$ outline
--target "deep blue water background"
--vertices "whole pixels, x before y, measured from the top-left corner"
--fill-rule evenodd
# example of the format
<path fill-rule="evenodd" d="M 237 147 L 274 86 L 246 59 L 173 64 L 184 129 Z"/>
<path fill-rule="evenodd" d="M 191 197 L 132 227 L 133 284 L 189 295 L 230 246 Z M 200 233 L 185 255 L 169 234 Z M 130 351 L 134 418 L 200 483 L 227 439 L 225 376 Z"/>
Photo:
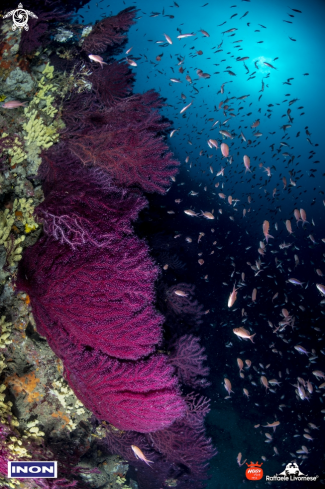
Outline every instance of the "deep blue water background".
<path fill-rule="evenodd" d="M 151 243 L 158 231 L 166 242 L 166 251 L 179 257 L 186 265 L 186 269 L 164 271 L 168 284 L 187 282 L 196 284 L 196 297 L 210 312 L 197 332 L 207 350 L 211 385 L 205 392 L 212 400 L 212 409 L 207 419 L 207 431 L 220 453 L 211 461 L 209 488 L 265 487 L 265 482 L 250 482 L 245 479 L 245 470 L 235 464 L 238 451 L 249 461 L 264 461 L 264 473 L 270 475 L 281 472 L 286 464 L 295 458 L 303 472 L 310 475 L 321 474 L 324 468 L 324 390 L 315 390 L 321 383 L 310 373 L 316 369 L 324 371 L 324 306 L 315 284 L 325 282 L 314 270 L 319 269 L 325 274 L 324 255 L 325 251 L 324 194 L 324 142 L 323 113 L 325 106 L 324 81 L 325 2 L 299 0 L 284 2 L 276 0 L 210 2 L 204 8 L 205 0 L 168 2 L 143 0 L 136 2 L 92 2 L 79 12 L 86 24 L 133 5 L 139 9 L 137 23 L 130 30 L 126 50 L 133 46 L 129 57 L 137 61 L 135 93 L 155 88 L 167 101 L 162 113 L 180 130 L 168 141 L 175 156 L 181 163 L 180 172 L 166 196 L 148 196 L 151 207 L 143 212 L 137 229 Z M 263 271 L 256 277 L 247 262 L 254 265 L 259 256 L 257 250 L 263 237 L 262 224 L 266 218 L 270 223 L 271 238 L 262 266 Z M 210 149 L 207 144 L 209 137 L 222 142 L 219 129 L 226 129 L 237 136 L 227 141 L 233 160 L 231 165 L 223 159 L 220 150 Z M 284 306 L 296 319 L 295 328 L 286 328 L 281 336 L 274 334 L 267 321 L 277 324 L 282 319 L 281 310 Z M 314 391 L 309 401 L 297 400 L 294 386 L 298 376 L 313 381 Z M 227 304 L 229 293 L 243 271 L 246 275 L 246 286 L 240 289 L 234 307 L 229 310 Z M 243 325 L 255 334 L 255 343 L 238 341 L 231 329 Z M 190 208 L 197 212 L 214 210 L 216 219 L 212 221 L 186 216 L 183 211 Z M 281 423 L 268 445 L 264 433 L 273 431 L 253 425 L 271 423 L 276 417 Z M 259 380 L 261 375 L 280 380 L 282 385 L 266 393 Z M 297 229 L 293 215 L 294 208 L 305 209 L 309 223 Z M 237 357 L 251 360 L 253 365 L 242 380 L 238 375 Z M 298 344 L 315 353 L 316 358 L 312 364 L 292 347 Z M 235 208 L 218 197 L 219 191 L 240 200 Z M 320 431 L 310 430 L 314 442 L 303 437 L 310 421 L 320 427 Z M 229 400 L 223 385 L 224 376 L 231 380 L 234 393 Z M 304 460 L 293 456 L 304 444 L 311 455 Z M 260 119 L 259 131 L 264 135 L 254 139 L 251 126 L 256 119 Z M 243 154 L 250 155 L 252 173 L 244 173 Z M 292 127 L 285 131 L 279 128 L 289 123 L 286 111 L 291 107 Z M 317 487 L 320 483 L 291 483 L 290 487 Z M 286 282 L 292 276 L 304 282 L 303 288 Z M 229 111 L 214 109 L 228 97 Z M 179 30 L 183 33 L 197 33 L 194 37 L 178 40 Z M 290 236 L 284 227 L 288 218 L 295 233 Z M 208 79 L 198 78 L 197 68 L 212 76 Z M 271 167 L 272 177 L 268 178 L 260 165 Z M 230 117 L 227 125 L 211 127 L 216 120 L 224 121 Z M 251 294 L 254 287 L 258 290 L 256 303 L 252 305 Z M 239 136 L 241 131 L 252 141 L 248 146 Z M 237 58 L 246 56 L 249 73 Z M 224 177 L 215 177 L 222 165 L 226 167 Z M 242 325 L 241 308 L 247 312 L 247 322 Z M 182 117 L 180 110 L 191 101 L 192 105 Z M 183 59 L 184 74 L 179 73 L 178 61 Z M 293 245 L 282 251 L 278 245 L 285 242 Z M 294 254 L 299 256 L 300 264 L 295 269 Z M 164 33 L 172 38 L 172 45 L 165 42 Z M 277 70 L 262 65 L 263 61 L 271 63 Z M 243 387 L 248 388 L 250 399 L 243 395 Z M 211 37 L 204 37 L 199 29 L 205 29 Z M 171 83 L 170 78 L 182 79 L 182 83 Z M 221 34 L 232 27 L 238 30 L 227 34 Z M 192 77 L 192 85 L 185 80 L 187 73 Z M 282 177 L 287 178 L 287 188 L 283 189 Z M 197 244 L 198 232 L 206 235 Z M 280 296 L 272 303 L 271 298 L 277 291 Z M 200 193 L 195 197 L 187 195 L 192 190 Z M 276 269 L 275 257 L 283 264 Z M 230 76 L 225 70 L 232 70 L 237 76 Z M 185 241 L 186 235 L 193 239 L 192 244 Z M 198 258 L 204 258 L 204 265 L 198 265 Z M 277 188 L 276 198 L 272 197 L 273 188 Z M 243 219 L 243 208 L 250 210 Z M 238 100 L 242 95 L 250 95 L 245 100 Z M 255 79 L 247 80 L 255 70 Z M 280 147 L 281 140 L 290 146 Z M 250 205 L 247 200 L 249 194 L 253 198 Z M 219 91 L 224 82 L 224 95 Z M 285 487 L 280 482 L 272 487 Z M 308 238 L 311 233 L 317 244 Z M 261 93 L 262 79 L 266 85 Z M 289 100 L 299 99 L 290 106 Z M 290 185 L 290 175 L 296 186 Z M 228 115 L 231 108 L 235 118 Z M 153 12 L 161 14 L 151 18 Z"/>

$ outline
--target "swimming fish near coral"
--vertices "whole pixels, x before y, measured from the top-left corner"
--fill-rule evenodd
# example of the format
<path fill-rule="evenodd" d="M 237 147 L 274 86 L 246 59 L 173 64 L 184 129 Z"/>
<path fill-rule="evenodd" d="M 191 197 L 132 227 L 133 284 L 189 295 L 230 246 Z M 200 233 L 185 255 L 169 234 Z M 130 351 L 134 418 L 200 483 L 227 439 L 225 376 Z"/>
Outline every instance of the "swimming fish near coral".
<path fill-rule="evenodd" d="M 149 464 L 154 462 L 147 459 L 141 450 L 141 449 L 136 446 L 132 445 L 131 446 L 131 447 L 133 451 L 136 458 L 141 460 L 145 462 L 148 466 L 150 466 Z"/>
<path fill-rule="evenodd" d="M 108 63 L 104 62 L 102 57 L 98 55 L 94 55 L 92 54 L 88 55 L 88 56 L 92 62 L 93 61 L 100 63 L 102 68 L 103 68 L 102 64 L 106 64 Z"/>
<path fill-rule="evenodd" d="M 1 108 L 9 109 L 13 109 L 21 106 L 25 107 L 25 104 L 27 104 L 27 102 L 12 101 L 8 101 L 1 105 Z"/>

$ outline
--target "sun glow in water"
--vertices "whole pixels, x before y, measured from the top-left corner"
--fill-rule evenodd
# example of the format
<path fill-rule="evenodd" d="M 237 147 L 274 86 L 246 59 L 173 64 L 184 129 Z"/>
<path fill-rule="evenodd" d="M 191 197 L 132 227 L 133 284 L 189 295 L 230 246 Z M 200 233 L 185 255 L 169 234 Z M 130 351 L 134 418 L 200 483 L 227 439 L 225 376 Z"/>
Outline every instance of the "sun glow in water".
<path fill-rule="evenodd" d="M 259 68 L 260 73 L 266 73 L 270 72 L 271 68 L 265 65 L 264 62 L 266 62 L 273 65 L 274 67 L 274 61 L 270 58 L 269 57 L 267 58 L 263 56 L 259 56 L 253 59 L 253 61 L 254 65 L 257 61 L 258 70 Z"/>

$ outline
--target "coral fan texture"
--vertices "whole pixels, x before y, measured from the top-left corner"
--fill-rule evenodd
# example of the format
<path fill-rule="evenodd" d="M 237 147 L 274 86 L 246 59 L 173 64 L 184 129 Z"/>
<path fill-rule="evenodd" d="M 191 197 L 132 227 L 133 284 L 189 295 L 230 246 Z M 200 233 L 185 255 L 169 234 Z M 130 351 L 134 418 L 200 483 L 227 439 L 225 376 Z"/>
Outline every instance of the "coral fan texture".
<path fill-rule="evenodd" d="M 121 98 L 114 94 L 112 107 L 93 91 L 87 111 L 71 114 L 71 106 L 83 107 L 84 95 L 74 94 L 62 116 L 67 124 L 59 147 L 44 152 L 40 176 L 45 176 L 45 199 L 36 212 L 43 224 L 46 235 L 26 251 L 19 267 L 17 286 L 29 294 L 39 334 L 46 337 L 53 350 L 63 360 L 66 377 L 81 401 L 100 419 L 108 421 L 121 429 L 129 429 L 145 432 L 163 429 L 185 414 L 186 404 L 180 394 L 173 368 L 164 355 L 154 355 L 156 345 L 161 343 L 163 316 L 154 309 L 154 285 L 158 270 L 149 255 L 148 245 L 133 235 L 131 223 L 146 203 L 137 188 L 163 193 L 176 171 L 177 162 L 173 161 L 161 134 L 169 127 L 169 123 L 163 123 L 157 110 L 162 104 L 155 92 Z M 87 42 L 103 46 L 122 43 L 124 38 L 121 34 L 132 22 L 135 10 L 128 10 L 108 20 L 102 30 L 95 27 Z M 76 119 L 81 127 L 76 128 Z"/>
<path fill-rule="evenodd" d="M 169 354 L 156 348 L 165 348 L 162 329 L 164 316 L 156 310 L 155 282 L 160 271 L 151 257 L 148 245 L 134 234 L 133 223 L 147 203 L 143 192 L 166 193 L 179 164 L 166 145 L 166 133 L 171 124 L 158 114 L 164 103 L 154 91 L 138 94 L 132 94 L 134 76 L 128 64 L 111 58 L 120 51 L 126 40 L 126 31 L 134 22 L 135 8 L 127 8 L 118 15 L 96 23 L 85 38 L 74 45 L 76 63 L 71 72 L 69 80 L 76 80 L 89 69 L 83 91 L 72 81 L 70 92 L 54 108 L 65 123 L 59 129 L 60 142 L 51 141 L 51 147 L 43 144 L 38 178 L 42 183 L 45 199 L 35 210 L 35 225 L 43 224 L 43 236 L 33 245 L 26 249 L 19 264 L 16 284 L 18 289 L 28 294 L 39 334 L 45 337 L 55 354 L 62 360 L 65 377 L 77 397 L 94 415 L 96 428 L 105 432 L 103 446 L 129 459 L 139 470 L 139 488 L 144 489 L 160 488 L 168 478 L 179 481 L 178 487 L 203 487 L 200 481 L 206 479 L 206 461 L 215 454 L 211 441 L 204 436 L 204 417 L 209 411 L 209 400 L 194 394 L 182 395 L 180 385 L 205 388 L 208 368 L 202 365 L 206 358 L 197 338 L 189 335 L 173 340 Z M 187 284 L 178 284 L 165 291 L 165 309 L 170 317 L 192 317 L 199 325 L 203 309 L 193 297 L 194 287 Z M 22 52 L 31 52 L 51 38 L 41 21 L 34 38 L 25 37 Z M 134 460 L 134 455 L 130 448 L 132 444 L 153 452 L 154 470 Z M 90 53 L 101 53 L 105 59 L 104 66 L 93 64 L 87 58 Z M 174 294 L 177 287 L 188 292 L 184 298 Z M 63 10 L 56 13 L 57 18 L 66 14 Z M 3 141 L 4 148 L 11 142 L 7 139 Z M 11 383 L 23 382 L 15 377 Z"/>

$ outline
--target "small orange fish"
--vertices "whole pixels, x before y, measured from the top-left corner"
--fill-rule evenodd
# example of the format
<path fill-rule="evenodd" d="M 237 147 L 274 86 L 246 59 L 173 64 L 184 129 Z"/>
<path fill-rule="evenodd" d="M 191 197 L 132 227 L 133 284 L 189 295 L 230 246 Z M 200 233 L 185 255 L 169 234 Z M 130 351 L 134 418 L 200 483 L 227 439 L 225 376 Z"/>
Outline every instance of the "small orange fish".
<path fill-rule="evenodd" d="M 280 422 L 278 421 L 276 421 L 272 423 L 270 424 L 271 423 L 267 423 L 267 425 L 261 425 L 264 427 L 273 427 L 275 432 L 275 428 L 280 425 Z"/>
<path fill-rule="evenodd" d="M 292 229 L 291 222 L 290 220 L 286 220 L 286 223 L 285 221 L 286 228 L 289 234 L 292 234 L 293 233 Z"/>
<path fill-rule="evenodd" d="M 218 144 L 217 140 L 213 139 L 209 139 L 208 142 L 208 143 L 212 150 L 212 147 L 216 147 L 214 148 L 218 149 Z"/>
<path fill-rule="evenodd" d="M 304 209 L 300 209 L 300 211 L 301 219 L 303 223 L 302 225 L 305 225 L 303 224 L 308 223 L 308 221 L 306 219 L 306 213 Z"/>
<path fill-rule="evenodd" d="M 260 120 L 256 120 L 251 126 L 251 128 L 255 128 L 260 124 Z"/>
<path fill-rule="evenodd" d="M 269 385 L 267 378 L 265 376 L 261 376 L 260 379 L 261 384 L 266 388 L 266 390 L 270 388 Z"/>
<path fill-rule="evenodd" d="M 207 219 L 215 219 L 214 215 L 210 212 L 206 211 L 205 212 L 201 211 L 201 216 L 205 217 Z"/>
<path fill-rule="evenodd" d="M 247 171 L 251 172 L 250 167 L 250 158 L 246 155 L 245 154 L 243 158 L 245 169 L 245 174 Z"/>
<path fill-rule="evenodd" d="M 22 102 L 24 103 L 17 101 L 8 101 L 1 105 L 1 108 L 9 109 L 13 109 L 21 106 L 24 107 L 26 106 L 24 105 L 28 103 L 26 102 Z"/>
<path fill-rule="evenodd" d="M 224 157 L 228 157 L 229 153 L 229 148 L 227 144 L 226 143 L 222 143 L 220 147 L 222 154 Z"/>
<path fill-rule="evenodd" d="M 230 381 L 228 380 L 230 379 L 225 378 L 224 381 L 224 386 L 230 396 L 231 393 L 234 393 L 231 388 L 232 386 Z"/>
<path fill-rule="evenodd" d="M 136 458 L 139 459 L 143 461 L 150 467 L 149 463 L 154 463 L 154 462 L 147 459 L 141 450 L 141 449 L 136 446 L 132 445 L 131 446 L 131 447 L 133 451 Z"/>
<path fill-rule="evenodd" d="M 100 63 L 101 67 L 103 68 L 102 64 L 106 64 L 108 63 L 104 62 L 102 57 L 98 55 L 94 55 L 92 54 L 88 55 L 88 56 L 92 62 L 93 61 Z"/>
<path fill-rule="evenodd" d="M 265 237 L 267 244 L 268 242 L 268 238 L 274 238 L 274 237 L 268 234 L 269 228 L 269 223 L 266 219 L 263 223 L 263 233 Z"/>
<path fill-rule="evenodd" d="M 243 364 L 244 366 L 242 359 L 238 358 L 237 359 L 237 363 L 239 368 L 239 372 L 241 372 L 243 369 Z"/>
<path fill-rule="evenodd" d="M 242 327 L 238 327 L 240 328 L 234 328 L 233 330 L 234 334 L 240 338 L 245 339 L 243 340 L 250 339 L 254 344 L 253 337 L 257 334 L 250 335 L 249 331 Z"/>
<path fill-rule="evenodd" d="M 298 222 L 301 221 L 302 221 L 300 214 L 300 211 L 298 209 L 294 209 L 294 216 L 296 219 L 296 224 L 298 227 Z"/>
<path fill-rule="evenodd" d="M 255 288 L 254 287 L 252 294 L 252 302 L 255 302 L 256 300 L 257 293 L 257 289 Z"/>
<path fill-rule="evenodd" d="M 239 452 L 237 458 L 237 462 L 240 467 L 248 460 L 246 459 L 241 463 L 242 456 L 241 452 Z"/>

